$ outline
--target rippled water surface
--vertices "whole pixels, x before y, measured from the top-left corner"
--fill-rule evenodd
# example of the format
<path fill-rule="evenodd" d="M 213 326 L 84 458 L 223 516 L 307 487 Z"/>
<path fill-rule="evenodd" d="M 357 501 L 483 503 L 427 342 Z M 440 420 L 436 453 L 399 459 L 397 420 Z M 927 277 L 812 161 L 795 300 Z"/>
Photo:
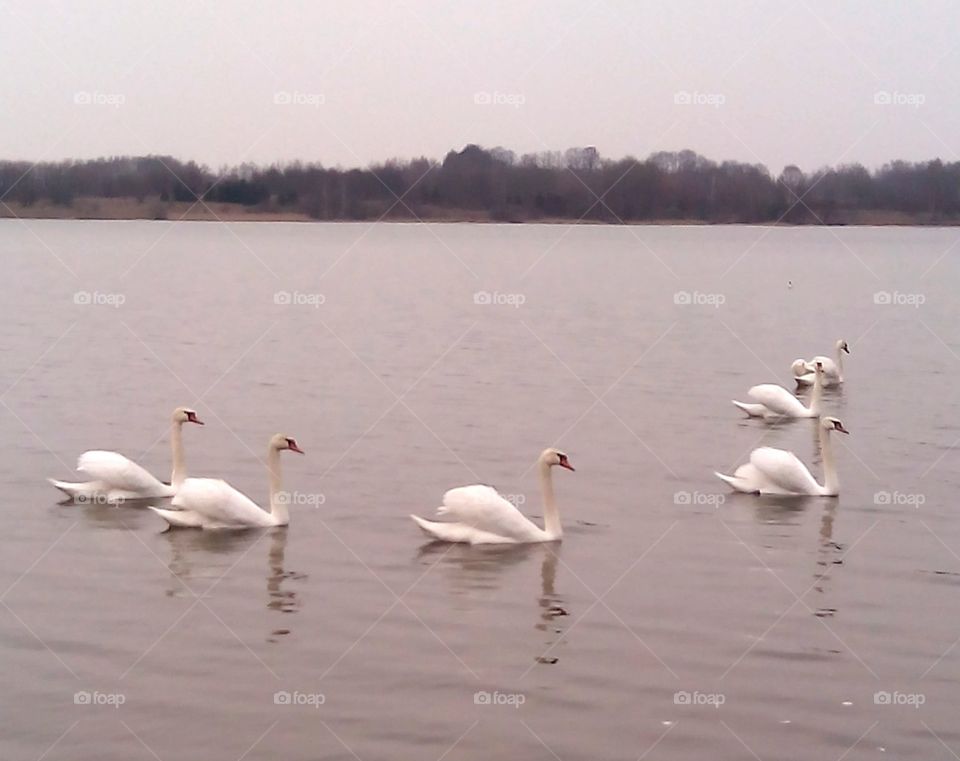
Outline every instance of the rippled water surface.
<path fill-rule="evenodd" d="M 400 225 L 17 221 L 0 221 L 0 304 L 3 552 L 0 556 L 3 758 L 34 759 L 634 759 L 952 759 L 960 750 L 957 716 L 960 667 L 960 571 L 958 371 L 956 230 Z M 208 425 L 184 430 L 189 471 L 224 478 L 262 503 L 266 501 L 265 447 L 275 431 L 296 436 L 307 455 L 284 455 L 285 488 L 295 496 L 289 529 L 235 533 L 169 532 L 144 506 L 62 505 L 46 477 L 70 478 L 77 455 L 88 448 L 118 449 L 167 478 L 170 410 L 192 404 Z M 760 443 L 790 448 L 822 476 L 810 420 L 773 425 L 746 419 L 729 403 L 756 382 L 787 382 L 792 359 L 827 352 L 841 336 L 850 343 L 843 390 L 827 392 L 826 405 L 853 433 L 838 444 L 841 497 L 779 501 L 726 493 L 711 471 L 731 471 Z M 566 534 L 562 544 L 500 549 L 427 545 L 407 514 L 430 514 L 450 486 L 491 482 L 539 521 L 535 457 L 553 443 L 565 449 L 578 470 L 554 474 Z"/>

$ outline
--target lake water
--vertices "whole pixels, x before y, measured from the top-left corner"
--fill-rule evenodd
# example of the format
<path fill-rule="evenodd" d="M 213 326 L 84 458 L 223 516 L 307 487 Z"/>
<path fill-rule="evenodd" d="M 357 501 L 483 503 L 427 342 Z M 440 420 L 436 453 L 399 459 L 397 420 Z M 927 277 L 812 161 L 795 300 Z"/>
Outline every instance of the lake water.
<path fill-rule="evenodd" d="M 27 221 L 0 221 L 3 550 L 0 560 L 3 758 L 44 759 L 640 759 L 952 759 L 960 750 L 957 722 L 960 645 L 960 526 L 954 494 L 960 483 L 957 229 L 298 224 Z M 168 415 L 176 405 L 193 405 L 208 425 L 184 430 L 190 473 L 223 477 L 261 503 L 266 500 L 265 446 L 275 431 L 295 436 L 307 455 L 284 455 L 284 487 L 296 496 L 289 529 L 233 533 L 171 532 L 144 506 L 62 505 L 45 477 L 72 478 L 76 455 L 89 448 L 119 449 L 165 479 L 169 476 Z M 774 500 L 729 494 L 711 471 L 732 471 L 760 443 L 790 448 L 822 478 L 810 420 L 773 425 L 745 418 L 729 403 L 756 382 L 788 382 L 792 359 L 826 353 L 841 336 L 850 343 L 844 388 L 827 392 L 826 406 L 853 434 L 838 443 L 841 497 Z M 578 470 L 554 474 L 565 534 L 562 544 L 502 549 L 428 545 L 407 514 L 431 515 L 446 488 L 479 481 L 494 484 L 533 517 L 541 514 L 534 462 L 542 448 L 562 446 Z"/>

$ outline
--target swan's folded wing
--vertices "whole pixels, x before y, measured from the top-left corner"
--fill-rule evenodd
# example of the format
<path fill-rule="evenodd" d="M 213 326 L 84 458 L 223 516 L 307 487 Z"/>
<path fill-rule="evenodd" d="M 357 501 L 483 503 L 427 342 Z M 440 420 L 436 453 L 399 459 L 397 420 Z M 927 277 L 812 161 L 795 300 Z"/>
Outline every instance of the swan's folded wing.
<path fill-rule="evenodd" d="M 494 488 L 484 485 L 474 485 L 451 489 L 444 494 L 443 505 L 438 510 L 438 515 L 498 536 L 515 537 L 524 536 L 529 533 L 532 524 L 513 504 L 501 496 Z"/>
<path fill-rule="evenodd" d="M 78 460 L 77 470 L 87 475 L 91 480 L 104 482 L 113 490 L 134 492 L 152 492 L 161 484 L 155 477 L 135 462 L 116 452 L 94 450 L 83 453 Z"/>
<path fill-rule="evenodd" d="M 171 502 L 173 507 L 194 512 L 202 516 L 206 525 L 218 526 L 245 525 L 262 525 L 268 514 L 245 495 L 221 479 L 203 478 L 187 478 Z"/>
<path fill-rule="evenodd" d="M 748 394 L 754 400 L 773 412 L 784 415 L 804 409 L 801 401 L 784 388 L 774 384 L 760 384 L 749 389 Z"/>
<path fill-rule="evenodd" d="M 767 447 L 754 449 L 750 457 L 750 463 L 770 484 L 786 492 L 797 494 L 816 494 L 820 487 L 805 465 L 790 451 Z"/>

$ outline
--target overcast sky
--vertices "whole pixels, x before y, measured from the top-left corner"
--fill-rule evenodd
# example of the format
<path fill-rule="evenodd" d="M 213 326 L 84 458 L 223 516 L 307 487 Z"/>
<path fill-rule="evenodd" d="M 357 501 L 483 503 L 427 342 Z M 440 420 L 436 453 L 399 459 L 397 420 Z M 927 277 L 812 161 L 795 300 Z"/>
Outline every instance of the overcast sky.
<path fill-rule="evenodd" d="M 469 2 L 413 0 L 285 2 L 175 2 L 0 0 L 0 104 L 0 158 L 38 159 L 160 153 L 211 165 L 301 159 L 351 167 L 391 157 L 436 156 L 470 142 L 527 152 L 594 144 L 608 158 L 689 147 L 711 158 L 763 162 L 776 172 L 789 162 L 807 169 L 853 160 L 874 167 L 892 158 L 960 160 L 960 3 L 955 0 L 746 0 L 730 2 L 613 0 Z"/>

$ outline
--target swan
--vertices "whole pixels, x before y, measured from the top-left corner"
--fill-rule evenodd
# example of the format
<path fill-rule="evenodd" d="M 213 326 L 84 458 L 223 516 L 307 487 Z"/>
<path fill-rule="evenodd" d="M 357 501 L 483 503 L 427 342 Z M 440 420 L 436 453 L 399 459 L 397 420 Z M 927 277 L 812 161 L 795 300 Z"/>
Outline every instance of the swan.
<path fill-rule="evenodd" d="M 553 490 L 551 468 L 556 465 L 574 472 L 566 454 L 550 447 L 537 458 L 544 506 L 544 529 L 539 528 L 492 487 L 485 485 L 473 485 L 451 489 L 444 494 L 442 506 L 437 509 L 437 515 L 452 518 L 451 522 L 430 521 L 414 515 L 410 516 L 425 533 L 435 540 L 457 543 L 482 544 L 515 544 L 556 541 L 562 539 L 562 530 Z"/>
<path fill-rule="evenodd" d="M 733 400 L 733 404 L 742 410 L 750 417 L 779 418 L 800 418 L 819 417 L 824 373 L 822 363 L 818 361 L 814 365 L 815 380 L 809 408 L 805 406 L 797 397 L 781 386 L 773 384 L 763 384 L 754 386 L 748 390 L 748 395 L 754 399 L 756 403 L 745 403 Z"/>
<path fill-rule="evenodd" d="M 798 385 L 811 385 L 814 381 L 814 364 L 819 361 L 823 364 L 824 370 L 823 386 L 830 386 L 837 385 L 844 382 L 843 373 L 843 362 L 842 357 L 843 353 L 851 354 L 847 342 L 843 339 L 838 339 L 835 344 L 836 360 L 823 356 L 817 356 L 808 361 L 799 358 L 792 363 L 791 369 Z"/>
<path fill-rule="evenodd" d="M 172 510 L 148 506 L 156 513 L 166 520 L 171 527 L 189 527 L 209 529 L 286 526 L 289 522 L 288 501 L 281 489 L 280 451 L 285 450 L 305 454 L 294 439 L 277 433 L 269 441 L 267 463 L 270 476 L 270 512 L 265 511 L 245 495 L 222 480 L 210 478 L 187 478 L 171 502 Z"/>
<path fill-rule="evenodd" d="M 807 468 L 792 452 L 768 447 L 758 448 L 752 451 L 749 462 L 738 467 L 734 475 L 730 476 L 715 472 L 715 475 L 737 491 L 764 495 L 798 495 L 837 496 L 839 492 L 839 482 L 834 461 L 830 433 L 835 430 L 845 434 L 849 433 L 840 420 L 833 417 L 822 417 L 819 426 L 819 438 L 824 470 L 824 485 L 820 485 Z"/>
<path fill-rule="evenodd" d="M 77 470 L 92 479 L 85 482 L 70 482 L 48 479 L 51 484 L 78 502 L 91 501 L 104 498 L 111 504 L 130 499 L 156 498 L 173 496 L 186 477 L 186 472 L 182 442 L 182 426 L 185 422 L 204 426 L 194 409 L 179 407 L 173 411 L 172 418 L 173 425 L 171 433 L 172 465 L 171 483 L 167 484 L 160 481 L 141 466 L 117 452 L 94 450 L 84 452 L 78 459 Z"/>

